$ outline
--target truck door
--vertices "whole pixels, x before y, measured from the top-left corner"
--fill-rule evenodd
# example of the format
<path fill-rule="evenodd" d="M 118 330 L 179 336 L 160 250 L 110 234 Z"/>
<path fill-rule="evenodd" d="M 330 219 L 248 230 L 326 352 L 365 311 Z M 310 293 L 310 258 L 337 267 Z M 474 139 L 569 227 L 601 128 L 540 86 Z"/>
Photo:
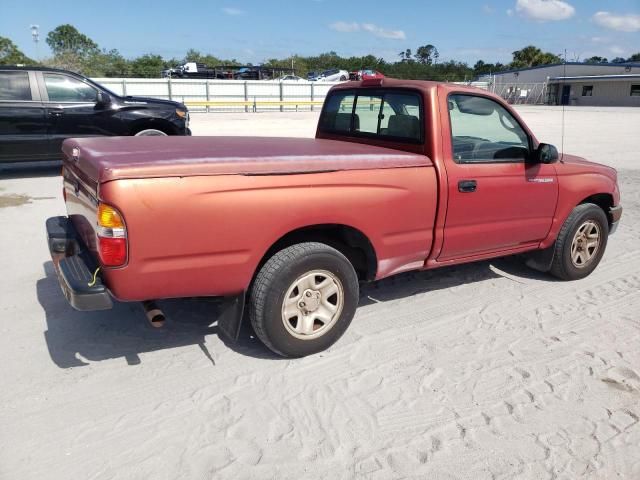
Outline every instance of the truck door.
<path fill-rule="evenodd" d="M 557 203 L 558 189 L 555 167 L 550 164 L 533 164 L 528 162 L 532 147 L 528 134 L 506 108 L 491 98 L 467 93 L 448 95 L 449 121 L 442 121 L 443 129 L 449 124 L 451 135 L 451 149 L 444 148 L 449 196 L 444 231 L 444 244 L 437 261 L 442 261 L 514 249 L 541 241 L 549 232 Z"/>
<path fill-rule="evenodd" d="M 50 159 L 48 155 L 47 127 L 44 107 L 40 99 L 34 73 L 20 70 L 0 70 L 0 162 L 12 162 L 46 160 Z"/>
<path fill-rule="evenodd" d="M 40 79 L 42 93 L 47 116 L 49 141 L 49 148 L 52 156 L 57 159 L 62 158 L 61 146 L 64 139 L 72 137 L 85 137 L 109 135 L 109 113 L 103 109 L 97 107 L 97 90 L 92 86 L 71 75 L 55 72 L 42 72 Z"/>

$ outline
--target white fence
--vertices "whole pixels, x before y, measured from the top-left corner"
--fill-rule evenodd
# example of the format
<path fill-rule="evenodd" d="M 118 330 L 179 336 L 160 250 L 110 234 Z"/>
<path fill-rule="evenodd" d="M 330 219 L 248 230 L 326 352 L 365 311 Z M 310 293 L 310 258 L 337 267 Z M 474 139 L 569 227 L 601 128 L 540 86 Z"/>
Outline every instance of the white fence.
<path fill-rule="evenodd" d="M 190 111 L 225 111 L 229 112 L 254 111 L 273 111 L 312 110 L 321 108 L 309 102 L 323 102 L 328 91 L 336 83 L 322 82 L 289 82 L 191 79 L 146 79 L 124 78 L 95 78 L 93 80 L 120 95 L 140 96 L 186 102 L 213 102 L 208 106 L 189 106 Z M 278 102 L 274 106 L 263 102 Z"/>
<path fill-rule="evenodd" d="M 129 95 L 172 100 L 187 103 L 189 110 L 196 112 L 248 112 L 271 111 L 300 111 L 319 110 L 330 88 L 340 82 L 294 82 L 189 79 L 173 79 L 169 78 L 155 79 L 133 78 L 94 78 L 93 80 L 119 95 Z M 489 84 L 477 82 L 470 85 L 489 90 Z M 189 105 L 190 102 L 211 102 L 207 106 Z"/>
<path fill-rule="evenodd" d="M 519 104 L 540 105 L 548 103 L 548 89 L 546 83 L 500 83 L 492 85 L 490 90 L 504 99 L 511 104 Z"/>

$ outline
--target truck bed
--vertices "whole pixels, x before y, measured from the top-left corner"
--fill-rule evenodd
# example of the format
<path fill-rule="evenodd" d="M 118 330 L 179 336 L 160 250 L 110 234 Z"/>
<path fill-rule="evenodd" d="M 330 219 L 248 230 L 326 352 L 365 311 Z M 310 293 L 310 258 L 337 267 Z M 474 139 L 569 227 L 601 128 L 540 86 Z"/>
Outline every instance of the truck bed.
<path fill-rule="evenodd" d="M 430 166 L 431 162 L 426 156 L 380 147 L 334 140 L 266 137 L 127 137 L 67 139 L 62 147 L 67 161 L 74 159 L 74 150 L 78 154 L 77 166 L 93 182 L 102 183 L 118 179 L 162 177 L 182 177 L 200 175 L 258 175 L 283 174 Z"/>

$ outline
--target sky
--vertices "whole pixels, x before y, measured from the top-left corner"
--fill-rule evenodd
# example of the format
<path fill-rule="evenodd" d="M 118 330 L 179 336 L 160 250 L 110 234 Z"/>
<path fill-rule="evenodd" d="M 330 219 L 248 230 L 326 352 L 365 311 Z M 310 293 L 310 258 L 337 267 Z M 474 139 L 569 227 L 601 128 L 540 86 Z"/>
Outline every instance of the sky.
<path fill-rule="evenodd" d="M 383 2 L 356 0 L 110 0 L 106 2 L 91 0 L 0 0 L 0 36 L 10 37 L 28 56 L 42 58 L 51 55 L 45 41 L 47 32 L 61 24 L 70 23 L 98 43 L 101 48 L 117 49 L 128 59 L 148 52 L 181 59 L 189 47 L 222 58 L 256 63 L 272 58 L 284 58 L 293 54 L 314 55 L 332 50 L 343 56 L 372 54 L 392 61 L 398 59 L 398 53 L 408 48 L 414 51 L 419 45 L 433 44 L 438 48 L 441 60 L 457 60 L 473 64 L 479 59 L 489 62 L 509 62 L 513 51 L 532 44 L 555 54 L 564 54 L 566 48 L 567 60 L 581 60 L 596 55 L 611 59 L 618 56 L 627 57 L 640 50 L 640 0 L 456 0 L 452 1 L 402 0 Z M 31 36 L 31 24 L 40 26 L 40 41 L 37 47 Z"/>

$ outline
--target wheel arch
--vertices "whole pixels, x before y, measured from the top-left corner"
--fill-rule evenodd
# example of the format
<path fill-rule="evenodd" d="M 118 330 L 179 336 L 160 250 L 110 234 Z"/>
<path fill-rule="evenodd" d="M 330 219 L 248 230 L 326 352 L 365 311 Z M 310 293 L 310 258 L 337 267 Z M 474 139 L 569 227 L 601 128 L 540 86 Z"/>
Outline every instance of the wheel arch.
<path fill-rule="evenodd" d="M 578 205 L 589 203 L 595 204 L 602 209 L 609 223 L 609 226 L 611 226 L 610 214 L 610 210 L 614 205 L 614 199 L 612 194 L 608 193 L 598 193 L 589 196 L 580 201 Z"/>
<path fill-rule="evenodd" d="M 351 262 L 360 280 L 370 281 L 375 279 L 378 265 L 376 252 L 369 238 L 361 231 L 351 226 L 340 224 L 316 224 L 295 229 L 283 235 L 270 246 L 262 257 L 254 273 L 254 278 L 266 261 L 277 252 L 294 244 L 306 242 L 317 242 L 326 244 L 338 250 Z"/>

